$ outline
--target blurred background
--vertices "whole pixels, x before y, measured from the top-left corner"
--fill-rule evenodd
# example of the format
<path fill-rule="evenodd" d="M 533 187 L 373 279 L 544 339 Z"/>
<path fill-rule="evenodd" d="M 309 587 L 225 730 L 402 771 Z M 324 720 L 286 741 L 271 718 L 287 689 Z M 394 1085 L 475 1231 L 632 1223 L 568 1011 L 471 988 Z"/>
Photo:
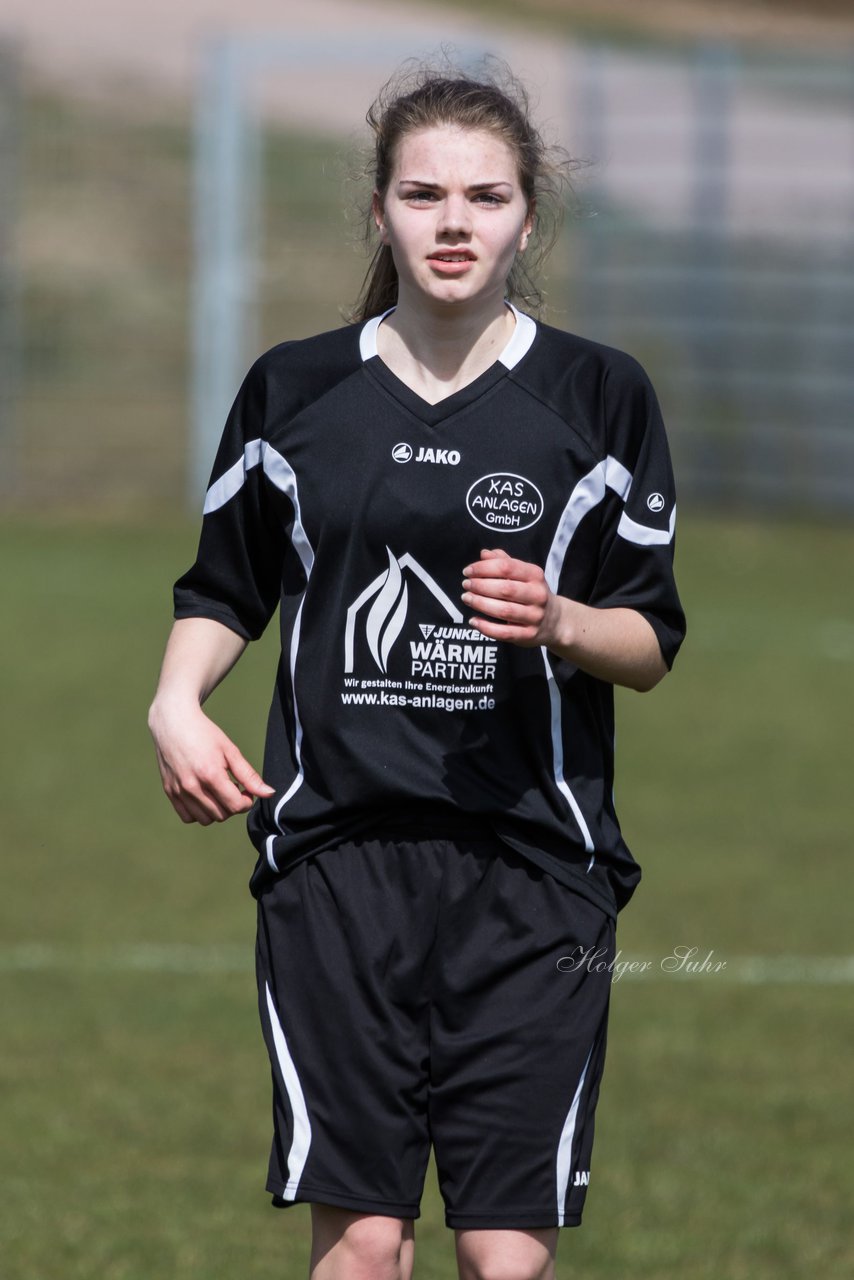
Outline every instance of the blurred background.
<path fill-rule="evenodd" d="M 340 325 L 366 270 L 362 235 L 364 110 L 405 57 L 505 58 L 530 89 L 544 133 L 578 160 L 562 232 L 545 271 L 546 321 L 629 350 L 646 365 L 662 401 L 681 493 L 677 567 L 691 632 L 673 674 L 650 700 L 620 693 L 619 812 L 646 881 L 621 922 L 624 957 L 650 961 L 644 974 L 615 982 L 613 1038 L 585 1231 L 564 1233 L 558 1263 L 586 1275 L 729 1280 L 852 1275 L 849 1081 L 852 1023 L 850 731 L 854 642 L 854 15 L 845 0 L 775 0 L 737 5 L 706 0 L 468 0 L 397 8 L 386 1 L 80 0 L 0 0 L 0 527 L 3 742 L 0 990 L 3 994 L 0 1256 L 8 1280 L 305 1275 L 308 1211 L 271 1215 L 262 1190 L 268 1136 L 267 1067 L 253 1009 L 251 855 L 241 827 L 182 829 L 160 794 L 144 721 L 169 623 L 171 583 L 193 558 L 201 497 L 223 419 L 246 366 L 267 345 Z M 276 652 L 272 633 L 255 646 L 210 705 L 253 760 L 259 760 Z M 421 1276 L 452 1276 L 454 1257 L 431 1174 L 419 1229 Z M 665 963 L 681 947 L 708 969 Z"/>
<path fill-rule="evenodd" d="M 366 193 L 356 180 L 366 104 L 404 56 L 434 53 L 443 42 L 469 63 L 486 51 L 506 56 L 531 88 L 546 132 L 580 161 L 572 206 L 546 282 L 550 320 L 634 351 L 647 364 L 668 406 L 683 499 L 822 514 L 851 513 L 854 296 L 854 102 L 849 25 L 791 3 L 733 10 L 687 1 L 652 6 L 641 21 L 631 5 L 583 6 L 546 0 L 521 6 L 407 9 L 405 17 L 384 7 L 330 0 L 286 14 L 262 0 L 238 8 L 218 0 L 112 8 L 92 0 L 72 13 L 48 1 L 3 0 L 7 17 L 0 61 L 0 358 L 4 385 L 0 415 L 4 500 L 17 506 L 147 511 L 154 499 L 176 503 L 203 487 L 218 426 L 251 355 L 275 340 L 337 325 L 364 272 L 357 215 Z"/>

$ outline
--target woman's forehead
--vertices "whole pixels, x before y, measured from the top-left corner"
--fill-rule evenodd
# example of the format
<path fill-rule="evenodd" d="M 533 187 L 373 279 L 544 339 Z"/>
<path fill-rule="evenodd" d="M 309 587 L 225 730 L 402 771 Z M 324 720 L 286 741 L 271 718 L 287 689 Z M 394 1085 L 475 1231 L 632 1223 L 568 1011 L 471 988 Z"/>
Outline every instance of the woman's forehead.
<path fill-rule="evenodd" d="M 457 174 L 462 172 L 471 183 L 481 182 L 516 181 L 518 168 L 516 156 L 504 139 L 488 129 L 477 129 L 445 124 L 412 131 L 401 138 L 396 149 L 393 170 L 397 180 L 435 180 L 438 174 Z"/>

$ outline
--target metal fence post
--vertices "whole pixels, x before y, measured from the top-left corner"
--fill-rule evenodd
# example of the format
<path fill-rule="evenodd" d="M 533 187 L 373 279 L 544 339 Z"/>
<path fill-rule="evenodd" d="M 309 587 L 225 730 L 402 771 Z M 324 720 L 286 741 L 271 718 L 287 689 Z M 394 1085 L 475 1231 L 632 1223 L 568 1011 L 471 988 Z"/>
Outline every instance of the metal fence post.
<path fill-rule="evenodd" d="M 18 470 L 15 411 L 20 369 L 19 286 L 16 243 L 19 178 L 19 153 L 21 122 L 21 91 L 19 50 L 12 42 L 0 41 L 0 494 L 9 495 L 15 488 Z"/>
<path fill-rule="evenodd" d="M 578 315 L 578 327 L 601 341 L 607 341 L 608 324 L 607 283 L 603 269 L 601 227 L 603 186 L 595 178 L 587 188 L 578 223 L 579 252 L 576 258 L 576 287 L 578 298 L 576 305 L 569 308 Z M 605 87 L 603 50 L 595 44 L 583 47 L 580 77 L 580 128 L 583 148 L 582 163 L 596 169 L 606 161 L 609 126 L 608 103 Z"/>
<path fill-rule="evenodd" d="M 728 356 L 727 322 L 728 302 L 726 276 L 728 236 L 728 173 L 731 121 L 731 91 L 735 54 L 730 46 L 720 43 L 704 43 L 697 51 L 694 103 L 693 248 L 694 264 L 692 292 L 685 313 L 694 317 L 691 358 L 695 363 L 695 382 L 697 401 L 693 417 L 700 431 L 695 446 L 697 484 L 706 497 L 718 498 L 722 472 L 721 450 L 726 450 L 729 434 L 725 427 L 729 412 L 726 395 Z"/>
<path fill-rule="evenodd" d="M 197 142 L 194 220 L 195 267 L 192 305 L 193 351 L 192 427 L 188 473 L 189 497 L 194 505 L 201 501 L 226 415 L 245 370 L 251 284 L 251 202 L 257 198 L 251 172 L 251 148 L 247 140 L 248 122 L 239 45 L 227 39 L 212 45 L 202 73 L 196 113 Z"/>

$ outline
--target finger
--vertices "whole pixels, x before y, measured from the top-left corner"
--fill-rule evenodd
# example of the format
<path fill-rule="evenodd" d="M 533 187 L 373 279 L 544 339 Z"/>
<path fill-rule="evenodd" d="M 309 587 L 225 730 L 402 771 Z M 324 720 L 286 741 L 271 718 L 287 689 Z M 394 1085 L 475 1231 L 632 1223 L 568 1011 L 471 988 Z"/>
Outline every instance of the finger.
<path fill-rule="evenodd" d="M 167 792 L 177 812 L 179 803 L 187 815 L 183 820 L 208 825 L 213 822 L 221 822 L 236 813 L 246 810 L 251 807 L 252 800 L 243 794 L 231 780 L 222 764 L 214 771 L 200 770 L 184 777 L 176 777 Z"/>
<path fill-rule="evenodd" d="M 191 819 L 196 821 L 203 825 L 208 825 L 213 822 L 221 822 L 226 820 L 234 811 L 217 791 L 205 788 L 196 795 L 184 793 L 183 799 L 185 806 L 192 815 Z M 236 788 L 232 788 L 239 797 L 240 795 Z"/>
<path fill-rule="evenodd" d="M 191 814 L 179 797 L 175 797 L 169 796 L 170 802 L 182 822 L 189 824 L 196 821 L 195 817 Z"/>
<path fill-rule="evenodd" d="M 486 559 L 503 558 L 510 559 L 509 553 L 499 548 L 495 548 L 493 549 L 482 549 L 480 553 L 481 558 Z"/>
<path fill-rule="evenodd" d="M 262 797 L 268 797 L 275 794 L 274 789 L 265 782 L 261 776 L 242 755 L 237 748 L 232 746 L 226 753 L 226 764 L 231 774 L 239 786 L 246 792 L 253 796 Z"/>
<path fill-rule="evenodd" d="M 498 578 L 500 579 L 464 579 L 462 599 L 465 604 L 473 603 L 475 597 L 498 601 L 507 601 L 519 604 L 538 607 L 544 609 L 548 600 L 548 592 L 544 583 L 518 581 L 514 579 Z"/>
<path fill-rule="evenodd" d="M 478 631 L 487 638 L 518 645 L 524 647 L 533 647 L 539 644 L 538 635 L 538 628 L 532 625 L 526 626 L 515 624 L 505 624 L 485 618 L 473 617 L 468 619 L 468 626 Z"/>
<path fill-rule="evenodd" d="M 506 578 L 523 581 L 531 581 L 544 580 L 543 572 L 538 566 L 528 562 L 513 559 L 508 556 L 503 556 L 499 559 L 481 560 L 467 566 L 463 569 L 463 577 L 467 579 L 476 577 L 485 579 Z"/>
<path fill-rule="evenodd" d="M 251 809 L 254 802 L 254 797 L 242 791 L 229 778 L 227 787 L 221 784 L 216 790 L 207 793 L 208 809 L 214 821 L 221 822 L 235 815 L 247 812 Z"/>
<path fill-rule="evenodd" d="M 465 593 L 462 598 L 464 604 L 489 618 L 503 623 L 507 625 L 538 626 L 543 617 L 543 611 L 540 607 L 510 600 L 496 599 L 474 593 Z"/>
<path fill-rule="evenodd" d="M 182 822 L 186 824 L 198 823 L 203 826 L 209 825 L 216 820 L 208 811 L 207 806 L 184 795 L 170 795 L 169 798 L 172 805 Z"/>

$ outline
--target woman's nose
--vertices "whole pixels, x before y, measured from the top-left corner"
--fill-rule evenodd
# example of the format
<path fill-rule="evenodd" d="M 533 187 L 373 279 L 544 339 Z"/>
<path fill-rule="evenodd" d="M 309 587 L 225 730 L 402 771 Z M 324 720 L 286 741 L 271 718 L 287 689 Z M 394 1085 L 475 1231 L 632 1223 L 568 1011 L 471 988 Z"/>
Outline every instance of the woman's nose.
<path fill-rule="evenodd" d="M 468 204 L 464 196 L 449 194 L 441 204 L 440 233 L 446 235 L 468 235 L 471 231 L 471 222 Z"/>

